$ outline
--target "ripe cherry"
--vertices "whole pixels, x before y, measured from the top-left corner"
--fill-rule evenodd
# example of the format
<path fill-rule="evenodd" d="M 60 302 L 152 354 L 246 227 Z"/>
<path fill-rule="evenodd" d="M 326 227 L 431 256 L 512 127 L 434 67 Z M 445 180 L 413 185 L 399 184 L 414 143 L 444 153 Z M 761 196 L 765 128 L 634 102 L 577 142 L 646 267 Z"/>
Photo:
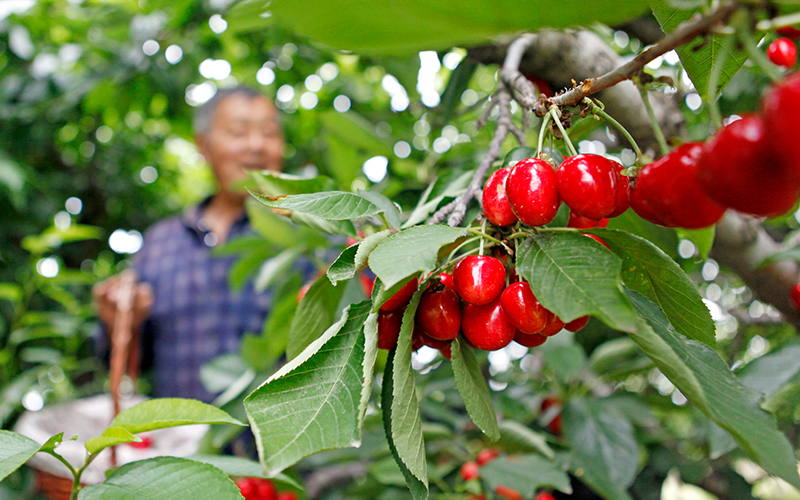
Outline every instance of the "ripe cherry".
<path fill-rule="evenodd" d="M 529 283 L 525 282 L 518 282 L 510 285 L 504 290 L 501 296 L 501 302 L 506 319 L 522 332 L 526 334 L 533 334 L 541 332 L 547 323 L 549 316 L 549 312 L 541 305 L 532 292 Z"/>
<path fill-rule="evenodd" d="M 402 308 L 394 311 L 387 311 L 379 310 L 378 315 L 378 340 L 377 344 L 379 348 L 388 350 L 396 347 L 398 340 L 402 324 L 402 318 L 406 308 Z"/>
<path fill-rule="evenodd" d="M 522 495 L 518 491 L 508 487 L 502 485 L 498 485 L 495 489 L 496 495 L 507 500 L 523 500 Z"/>
<path fill-rule="evenodd" d="M 296 495 L 292 492 L 282 492 L 277 494 L 276 500 L 298 500 Z"/>
<path fill-rule="evenodd" d="M 567 323 L 564 328 L 572 332 L 576 332 L 584 328 L 587 324 L 589 320 L 589 316 L 583 316 Z"/>
<path fill-rule="evenodd" d="M 517 330 L 515 326 L 509 322 L 503 311 L 500 297 L 496 297 L 491 303 L 484 305 L 465 304 L 462 313 L 462 323 L 464 335 L 469 344 L 476 348 L 488 351 L 498 350 L 508 345 L 513 340 Z"/>
<path fill-rule="evenodd" d="M 525 75 L 527 79 L 531 81 L 536 86 L 540 93 L 546 97 L 554 97 L 555 93 L 549 83 L 540 77 L 533 75 Z"/>
<path fill-rule="evenodd" d="M 485 305 L 492 301 L 504 290 L 506 272 L 503 264 L 496 258 L 483 255 L 470 255 L 460 260 L 453 270 L 453 277 L 456 291 L 461 298 L 469 304 L 478 305 Z"/>
<path fill-rule="evenodd" d="M 800 38 L 800 29 L 793 26 L 785 26 L 776 29 L 776 33 L 781 36 L 789 38 L 794 40 Z"/>
<path fill-rule="evenodd" d="M 441 340 L 451 340 L 457 338 L 461 325 L 461 315 L 459 298 L 453 290 L 445 287 L 430 287 L 423 293 L 415 316 L 416 323 L 431 337 Z"/>
<path fill-rule="evenodd" d="M 767 49 L 767 56 L 772 63 L 785 68 L 790 68 L 794 66 L 797 61 L 797 56 L 798 54 L 796 45 L 791 39 L 784 37 L 775 40 L 770 43 Z"/>
<path fill-rule="evenodd" d="M 723 127 L 716 135 L 705 144 L 702 155 L 697 163 L 697 180 L 706 194 L 718 203 L 741 212 L 757 216 L 774 216 L 785 212 L 793 206 L 798 196 L 798 186 L 795 179 L 795 174 L 778 161 L 768 141 L 766 125 L 761 117 L 754 115 L 747 115 Z"/>
<path fill-rule="evenodd" d="M 482 203 L 484 212 L 488 220 L 493 224 L 500 226 L 506 226 L 515 223 L 518 219 L 512 210 L 506 195 L 505 185 L 506 179 L 511 171 L 511 168 L 507 167 L 495 171 L 487 180 L 484 186 L 482 197 Z"/>
<path fill-rule="evenodd" d="M 479 466 L 475 461 L 471 461 L 463 464 L 460 470 L 461 476 L 464 481 L 468 481 L 479 478 Z"/>
<path fill-rule="evenodd" d="M 604 246 L 608 249 L 611 250 L 611 249 L 607 243 L 601 238 L 595 235 L 591 234 L 584 234 L 584 236 L 586 236 L 592 239 L 593 239 Z"/>
<path fill-rule="evenodd" d="M 439 350 L 446 359 L 451 359 L 451 348 L 452 340 L 442 340 L 434 338 L 427 334 L 420 328 L 419 330 L 415 332 L 424 345 Z"/>
<path fill-rule="evenodd" d="M 484 448 L 477 454 L 476 461 L 479 466 L 485 465 L 493 460 L 499 456 L 499 451 L 495 449 L 491 448 Z"/>
<path fill-rule="evenodd" d="M 530 158 L 518 162 L 512 169 L 506 180 L 506 195 L 514 213 L 522 222 L 530 226 L 541 226 L 551 222 L 557 213 L 561 202 L 557 188 L 556 173 L 550 165 L 541 159 Z"/>
<path fill-rule="evenodd" d="M 599 220 L 607 217 L 616 210 L 619 185 L 617 163 L 602 156 L 593 154 L 580 154 L 566 159 L 556 171 L 558 192 L 563 202 L 567 204 L 574 212 L 590 219 Z"/>
<path fill-rule="evenodd" d="M 542 335 L 546 337 L 552 336 L 558 333 L 565 327 L 565 323 L 552 312 L 548 311 L 549 315 L 548 317 L 548 321 L 542 331 L 538 332 Z"/>
<path fill-rule="evenodd" d="M 455 285 L 454 280 L 452 274 L 443 272 L 439 274 L 439 278 L 442 284 L 446 287 L 455 290 Z"/>
<path fill-rule="evenodd" d="M 556 500 L 554 496 L 548 492 L 541 492 L 536 496 L 534 500 Z"/>
<path fill-rule="evenodd" d="M 413 278 L 390 298 L 381 305 L 380 310 L 387 311 L 393 311 L 406 306 L 410 301 L 418 286 L 418 278 Z"/>
<path fill-rule="evenodd" d="M 584 229 L 599 227 L 606 228 L 609 222 L 608 218 L 605 218 L 598 220 L 591 219 L 578 214 L 572 211 L 570 211 L 567 227 L 571 228 Z"/>
<path fill-rule="evenodd" d="M 523 346 L 530 348 L 536 347 L 542 345 L 547 339 L 547 337 L 539 333 L 529 334 L 524 333 L 518 330 L 514 337 L 514 341 Z"/>
<path fill-rule="evenodd" d="M 794 285 L 794 286 L 791 290 L 790 295 L 792 303 L 796 309 L 800 310 L 800 283 Z"/>
<path fill-rule="evenodd" d="M 129 446 L 136 449 L 147 449 L 153 446 L 152 439 L 147 436 L 140 436 L 142 440 L 139 442 L 133 442 L 125 443 Z"/>
<path fill-rule="evenodd" d="M 631 206 L 637 214 L 650 221 L 663 226 L 696 229 L 707 227 L 717 223 L 724 213 L 725 208 L 711 200 L 701 189 L 696 176 L 696 164 L 703 148 L 702 143 L 686 143 L 659 159 L 643 167 L 637 177 L 635 185 L 631 193 Z"/>
<path fill-rule="evenodd" d="M 547 424 L 548 429 L 556 436 L 561 436 L 561 426 L 562 420 L 560 412 L 560 409 L 561 402 L 559 398 L 555 396 L 549 396 L 544 399 L 541 404 L 541 408 L 542 412 L 548 412 L 549 408 L 556 407 L 559 411 L 559 412 L 554 415 Z"/>
<path fill-rule="evenodd" d="M 617 217 L 623 214 L 630 206 L 630 178 L 621 172 L 626 168 L 622 165 L 615 162 L 618 172 L 618 176 L 619 184 L 618 182 L 617 204 L 616 209 L 607 217 L 612 218 Z"/>
<path fill-rule="evenodd" d="M 788 170 L 796 179 L 800 179 L 800 144 L 796 137 L 797 132 L 796 117 L 800 115 L 800 73 L 793 73 L 776 85 L 767 93 L 762 102 L 763 116 L 769 148 L 778 159 L 783 169 Z"/>

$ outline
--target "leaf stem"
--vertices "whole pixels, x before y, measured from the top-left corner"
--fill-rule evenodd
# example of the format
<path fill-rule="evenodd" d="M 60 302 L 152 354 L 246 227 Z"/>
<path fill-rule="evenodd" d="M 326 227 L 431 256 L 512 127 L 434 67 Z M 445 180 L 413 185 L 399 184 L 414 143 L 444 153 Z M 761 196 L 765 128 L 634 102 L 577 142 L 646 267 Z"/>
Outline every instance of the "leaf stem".
<path fill-rule="evenodd" d="M 568 136 L 568 135 L 561 122 L 558 109 L 555 107 L 551 107 L 549 113 L 552 114 L 553 119 L 561 133 L 565 145 L 571 156 L 576 156 L 578 153 Z"/>
<path fill-rule="evenodd" d="M 670 151 L 664 135 L 651 104 L 649 98 L 649 93 L 640 82 L 637 82 L 640 93 L 641 96 L 651 122 L 652 127 L 662 155 L 665 155 Z"/>
<path fill-rule="evenodd" d="M 486 229 L 486 225 L 488 220 L 484 218 L 484 219 L 481 223 L 481 230 L 477 235 L 482 236 L 480 240 L 480 250 L 479 255 L 484 255 L 485 239 L 491 238 L 485 233 Z M 468 229 L 470 233 L 477 234 L 472 231 Z"/>
<path fill-rule="evenodd" d="M 481 255 L 483 255 L 483 248 L 484 240 L 488 240 L 498 245 L 502 246 L 512 255 L 514 254 L 513 250 L 502 241 L 489 235 L 485 232 L 485 228 L 481 228 L 480 231 L 472 228 L 468 228 L 467 231 L 480 237 L 481 239 Z"/>
<path fill-rule="evenodd" d="M 544 139 L 547 131 L 547 127 L 552 117 L 548 112 L 543 118 L 538 139 L 537 150 L 537 158 L 542 151 L 543 147 Z"/>
<path fill-rule="evenodd" d="M 607 121 L 619 131 L 628 141 L 631 145 L 636 155 L 637 160 L 642 157 L 642 152 L 635 140 L 625 127 L 607 113 L 605 112 L 603 108 L 590 98 L 586 97 L 584 101 L 586 104 L 591 106 L 591 112 L 601 117 Z"/>

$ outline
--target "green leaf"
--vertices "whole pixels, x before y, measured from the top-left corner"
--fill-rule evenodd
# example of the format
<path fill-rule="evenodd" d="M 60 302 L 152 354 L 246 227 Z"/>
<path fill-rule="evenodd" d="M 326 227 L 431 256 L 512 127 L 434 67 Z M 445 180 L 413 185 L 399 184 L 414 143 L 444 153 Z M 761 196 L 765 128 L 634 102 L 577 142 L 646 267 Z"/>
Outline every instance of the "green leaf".
<path fill-rule="evenodd" d="M 316 230 L 294 224 L 286 217 L 276 214 L 269 208 L 259 203 L 255 198 L 249 197 L 245 203 L 246 210 L 252 226 L 263 239 L 282 248 L 288 248 L 293 247 L 299 243 L 308 248 L 326 247 L 330 244 L 325 237 Z"/>
<path fill-rule="evenodd" d="M 645 220 L 638 216 L 634 211 L 629 209 L 618 217 L 610 219 L 607 229 L 614 229 L 624 231 L 636 235 L 649 241 L 657 246 L 670 257 L 678 258 L 678 240 L 674 229 L 662 227 Z"/>
<path fill-rule="evenodd" d="M 289 273 L 294 263 L 301 252 L 300 248 L 295 247 L 284 250 L 277 255 L 264 261 L 259 270 L 254 283 L 254 287 L 257 292 L 262 292 L 288 273 Z"/>
<path fill-rule="evenodd" d="M 501 438 L 498 444 L 501 448 L 511 453 L 520 452 L 527 453 L 536 452 L 547 458 L 554 458 L 554 453 L 547 443 L 547 439 L 544 434 L 536 432 L 525 426 L 513 420 L 505 420 L 499 423 L 499 429 L 501 434 Z"/>
<path fill-rule="evenodd" d="M 569 401 L 562 413 L 562 426 L 564 435 L 572 450 L 571 469 L 584 481 L 598 493 L 608 499 L 629 499 L 626 489 L 634 481 L 638 468 L 638 448 L 632 423 L 611 404 L 602 400 L 591 401 L 581 398 L 574 398 Z"/>
<path fill-rule="evenodd" d="M 356 236 L 355 228 L 351 220 L 329 220 L 301 212 L 293 211 L 291 214 L 291 221 L 309 228 L 315 231 L 333 235 Z"/>
<path fill-rule="evenodd" d="M 158 457 L 156 458 L 125 464 L 112 473 L 104 483 L 83 487 L 78 496 L 78 500 L 196 500 L 200 498 L 212 498 L 216 500 L 242 500 L 240 490 L 227 475 L 213 466 L 186 459 L 173 457 Z"/>
<path fill-rule="evenodd" d="M 424 485 L 427 497 L 428 480 L 427 462 L 415 381 L 415 373 L 411 365 L 412 343 L 412 333 L 414 326 L 414 318 L 423 290 L 416 290 L 404 313 L 397 346 L 394 350 L 391 378 L 392 391 L 390 405 L 390 430 L 387 434 L 393 443 L 397 456 L 413 477 Z M 413 490 L 415 482 L 411 481 L 408 486 Z"/>
<path fill-rule="evenodd" d="M 400 210 L 397 205 L 384 195 L 380 193 L 364 190 L 358 190 L 357 194 L 370 201 L 383 210 L 383 213 L 389 225 L 392 229 L 399 230 L 401 225 L 400 214 L 401 216 Z"/>
<path fill-rule="evenodd" d="M 523 498 L 533 498 L 535 491 L 543 487 L 551 487 L 568 494 L 572 493 L 569 475 L 557 464 L 538 455 L 515 456 L 501 457 L 494 460 L 481 467 L 480 474 L 481 478 L 487 485 L 489 491 L 495 491 L 497 487 L 501 485 L 521 493 Z"/>
<path fill-rule="evenodd" d="M 193 461 L 211 465 L 219 469 L 229 476 L 238 477 L 254 477 L 267 478 L 260 463 L 245 457 L 222 455 L 195 455 L 187 458 Z M 271 481 L 281 483 L 298 490 L 304 489 L 296 480 L 282 473 L 270 478 Z"/>
<path fill-rule="evenodd" d="M 409 228 L 390 236 L 381 242 L 369 256 L 369 265 L 372 270 L 380 279 L 386 288 L 390 288 L 403 279 L 419 272 L 427 273 L 435 269 L 440 248 L 444 245 L 454 242 L 466 232 L 463 228 L 454 228 L 444 225 L 424 225 Z"/>
<path fill-rule="evenodd" d="M 405 464 L 397 450 L 392 432 L 392 416 L 393 386 L 394 360 L 397 351 L 393 349 L 389 353 L 385 366 L 383 380 L 381 396 L 381 405 L 384 429 L 386 437 L 392 456 L 404 479 L 407 486 L 412 494 L 413 500 L 423 500 L 428 498 L 428 488 L 427 483 L 416 477 Z"/>
<path fill-rule="evenodd" d="M 242 426 L 246 425 L 231 417 L 225 412 L 215 407 L 196 400 L 175 398 L 162 398 L 148 400 L 121 412 L 116 417 L 110 425 L 121 427 L 133 434 L 163 428 L 195 424 L 233 424 Z"/>
<path fill-rule="evenodd" d="M 265 206 L 299 212 L 321 218 L 325 220 L 350 220 L 380 213 L 383 211 L 372 202 L 356 194 L 340 191 L 328 191 L 315 193 L 270 197 L 251 192 L 253 196 Z"/>
<path fill-rule="evenodd" d="M 332 284 L 336 285 L 339 281 L 348 280 L 354 277 L 367 263 L 368 258 L 370 254 L 378 245 L 381 242 L 394 232 L 390 230 L 385 230 L 377 233 L 371 234 L 358 243 L 346 248 L 332 264 L 328 269 L 327 275 Z"/>
<path fill-rule="evenodd" d="M 403 224 L 404 228 L 411 227 L 424 221 L 439 205 L 445 198 L 457 196 L 464 192 L 471 179 L 473 172 L 469 171 L 462 174 L 449 183 L 440 194 L 431 199 L 427 199 L 439 182 L 437 181 L 432 182 L 426 189 L 415 208 Z"/>
<path fill-rule="evenodd" d="M 279 472 L 303 458 L 319 451 L 360 445 L 362 409 L 367 409 L 363 398 L 365 384 L 371 387 L 374 356 L 369 347 L 365 347 L 365 322 L 374 321 L 369 314 L 371 302 L 365 301 L 348 308 L 343 315 L 342 328 L 331 328 L 246 398 L 244 404 L 255 437 L 261 463 L 268 475 Z M 376 335 L 376 329 L 369 334 Z"/>
<path fill-rule="evenodd" d="M 5 282 L 0 284 L 0 299 L 4 299 L 14 303 L 18 302 L 22 297 L 23 292 L 21 288 L 18 284 L 14 283 Z"/>
<path fill-rule="evenodd" d="M 22 239 L 22 247 L 35 255 L 39 255 L 51 250 L 57 248 L 66 243 L 81 241 L 92 239 L 99 239 L 103 233 L 103 229 L 93 226 L 75 224 L 71 224 L 67 229 L 61 230 L 54 227 L 49 228 L 39 235 L 31 235 L 27 236 Z"/>
<path fill-rule="evenodd" d="M 708 95 L 708 86 L 710 73 L 722 50 L 725 37 L 720 35 L 712 35 L 709 41 L 699 38 L 692 42 L 682 45 L 676 49 L 683 66 L 698 92 L 706 102 L 717 97 Z M 682 9 L 674 6 L 675 2 L 668 0 L 657 0 L 652 2 L 652 11 L 665 33 L 669 34 L 673 31 L 682 23 L 688 21 L 696 14 L 702 12 L 702 8 L 698 6 L 686 9 Z M 744 50 L 732 50 L 723 64 L 718 84 L 718 92 L 721 92 L 748 58 Z"/>
<path fill-rule="evenodd" d="M 334 321 L 338 305 L 344 291 L 345 286 L 334 287 L 326 276 L 322 276 L 315 281 L 299 303 L 292 321 L 286 353 L 288 359 L 293 359 L 324 332 Z"/>
<path fill-rule="evenodd" d="M 92 455 L 95 455 L 106 448 L 119 444 L 131 442 L 140 442 L 143 440 L 121 427 L 111 426 L 103 431 L 102 436 L 89 439 L 85 445 L 87 452 Z"/>
<path fill-rule="evenodd" d="M 485 378 L 481 372 L 479 364 L 471 347 L 461 341 L 451 342 L 451 360 L 456 386 L 465 404 L 468 413 L 473 421 L 486 435 L 490 441 L 496 441 L 501 437 L 497 422 L 497 416 Z"/>
<path fill-rule="evenodd" d="M 634 291 L 627 291 L 628 296 L 641 317 L 637 330 L 630 335 L 656 365 L 695 406 L 731 435 L 748 455 L 769 473 L 775 475 L 800 489 L 800 479 L 797 472 L 793 450 L 783 434 L 778 431 L 774 419 L 758 406 L 759 395 L 742 384 L 731 372 L 723 360 L 706 345 L 689 340 L 675 331 L 662 311 L 648 299 Z"/>
<path fill-rule="evenodd" d="M 693 230 L 692 229 L 676 228 L 676 232 L 679 239 L 684 239 L 693 243 L 698 250 L 700 257 L 704 259 L 707 259 L 714 241 L 716 226 L 713 225 L 706 228 Z"/>
<path fill-rule="evenodd" d="M 333 180 L 325 176 L 319 176 L 311 178 L 297 176 L 280 172 L 270 171 L 250 171 L 250 175 L 256 182 L 259 188 L 271 196 L 290 195 L 312 193 L 334 190 L 334 184 Z"/>
<path fill-rule="evenodd" d="M 785 384 L 795 379 L 800 371 L 800 344 L 792 343 L 784 346 L 750 362 L 737 372 L 738 379 L 746 386 L 767 396 L 771 396 Z"/>
<path fill-rule="evenodd" d="M 551 311 L 567 323 L 583 315 L 594 315 L 613 328 L 625 331 L 634 330 L 635 316 L 621 288 L 620 274 L 622 261 L 594 240 L 580 234 L 566 233 L 547 233 L 527 238 L 517 247 L 517 270 L 529 283 L 534 294 L 544 307 Z"/>
<path fill-rule="evenodd" d="M 588 231 L 599 236 L 609 245 L 614 253 L 623 260 L 622 277 L 626 286 L 640 293 L 660 306 L 678 332 L 691 339 L 699 341 L 712 347 L 716 345 L 716 328 L 708 309 L 694 284 L 676 262 L 647 240 L 621 231 L 595 229 Z"/>
<path fill-rule="evenodd" d="M 634 18 L 646 12 L 648 2 L 640 0 L 610 3 L 606 0 L 568 0 L 556 3 L 538 2 L 533 9 L 530 3 L 522 0 L 507 0 L 499 9 L 497 3 L 490 0 L 463 0 L 456 2 L 433 0 L 422 3 L 409 0 L 376 3 L 366 0 L 310 0 L 301 4 L 288 0 L 277 0 L 269 6 L 276 20 L 335 49 L 347 49 L 362 53 L 403 55 L 425 50 L 445 50 L 455 46 L 473 46 L 489 42 L 498 35 L 537 30 L 547 27 L 560 28 L 596 23 L 615 25 Z"/>
<path fill-rule="evenodd" d="M 581 369 L 585 367 L 587 360 L 586 355 L 582 347 L 575 342 L 573 332 L 565 331 L 549 340 L 539 348 L 543 355 L 545 361 L 554 373 L 559 381 L 566 383 L 572 382 L 575 377 Z"/>
<path fill-rule="evenodd" d="M 35 441 L 23 435 L 7 430 L 0 430 L 0 480 L 2 480 L 26 462 L 38 452 L 41 446 Z"/>

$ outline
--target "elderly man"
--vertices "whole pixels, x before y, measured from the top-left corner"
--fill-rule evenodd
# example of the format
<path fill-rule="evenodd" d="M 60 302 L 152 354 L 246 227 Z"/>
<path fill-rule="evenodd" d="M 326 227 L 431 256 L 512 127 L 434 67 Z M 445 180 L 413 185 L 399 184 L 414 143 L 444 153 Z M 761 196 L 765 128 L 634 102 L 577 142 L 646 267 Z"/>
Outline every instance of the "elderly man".
<path fill-rule="evenodd" d="M 154 374 L 153 395 L 159 397 L 183 397 L 211 401 L 214 395 L 207 392 L 200 381 L 200 366 L 219 355 L 238 351 L 241 337 L 246 331 L 259 332 L 270 305 L 269 294 L 255 294 L 251 283 L 238 293 L 229 290 L 227 278 L 234 256 L 213 256 L 211 250 L 225 241 L 251 231 L 243 205 L 248 193 L 235 188 L 237 184 L 248 177 L 247 170 L 281 170 L 284 142 L 277 110 L 269 100 L 251 88 L 238 87 L 222 90 L 196 111 L 194 122 L 195 138 L 198 149 L 212 169 L 219 186 L 215 194 L 182 214 L 158 222 L 146 231 L 142 250 L 134 256 L 134 268 L 140 279 L 133 295 L 133 323 L 135 328 L 142 327 L 145 359 L 152 359 Z M 94 297 L 101 320 L 109 330 L 117 314 L 116 301 L 120 279 L 115 277 L 95 286 Z"/>

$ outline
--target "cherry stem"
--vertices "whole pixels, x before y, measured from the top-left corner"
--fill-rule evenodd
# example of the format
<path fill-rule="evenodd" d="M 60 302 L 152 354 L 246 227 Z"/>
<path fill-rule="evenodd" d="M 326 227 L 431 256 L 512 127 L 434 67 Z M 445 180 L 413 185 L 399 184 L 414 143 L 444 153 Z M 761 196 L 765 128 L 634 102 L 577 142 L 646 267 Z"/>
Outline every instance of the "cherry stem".
<path fill-rule="evenodd" d="M 560 114 L 557 107 L 551 107 L 549 113 L 552 114 L 553 119 L 560 131 L 565 145 L 571 156 L 575 156 L 578 154 L 561 122 L 560 118 Z"/>
<path fill-rule="evenodd" d="M 547 113 L 543 118 L 542 123 L 539 134 L 537 148 L 537 158 L 543 149 L 544 139 L 547 132 L 547 127 L 552 117 L 550 113 Z"/>
<path fill-rule="evenodd" d="M 514 255 L 514 251 L 506 244 L 502 241 L 487 234 L 484 227 L 482 227 L 481 230 L 470 228 L 467 229 L 468 232 L 477 236 L 481 237 L 481 244 L 480 255 L 483 255 L 483 250 L 484 240 L 488 240 L 496 244 L 503 246 L 510 255 Z"/>
<path fill-rule="evenodd" d="M 447 262 L 452 261 L 456 253 L 464 247 L 474 242 L 479 237 L 479 235 L 473 238 L 469 238 L 463 242 L 450 252 L 447 258 Z M 466 253 L 473 253 L 478 249 L 473 249 Z M 446 268 L 447 266 L 442 267 Z"/>
<path fill-rule="evenodd" d="M 707 101 L 709 105 L 709 113 L 711 122 L 717 130 L 722 126 L 722 121 L 721 114 L 718 103 L 718 99 L 722 92 L 718 92 L 719 82 L 725 63 L 733 48 L 736 39 L 733 35 L 726 38 L 726 39 L 714 63 L 709 77 L 707 95 Z"/>
<path fill-rule="evenodd" d="M 484 255 L 485 245 L 485 239 L 490 237 L 485 233 L 486 229 L 487 219 L 485 219 L 485 217 L 481 223 L 481 230 L 479 235 L 483 236 L 480 240 L 480 250 L 479 255 L 483 256 Z"/>
<path fill-rule="evenodd" d="M 648 91 L 641 82 L 636 82 L 645 107 L 651 122 L 654 134 L 657 140 L 662 155 L 669 153 L 669 148 L 662 130 L 656 117 L 650 101 Z"/>
<path fill-rule="evenodd" d="M 619 131 L 628 141 L 631 145 L 636 155 L 636 159 L 639 160 L 642 156 L 642 152 L 635 140 L 625 127 L 603 110 L 603 107 L 591 99 L 587 97 L 584 98 L 584 102 L 591 107 L 591 111 L 592 113 L 601 117 L 607 121 Z"/>

